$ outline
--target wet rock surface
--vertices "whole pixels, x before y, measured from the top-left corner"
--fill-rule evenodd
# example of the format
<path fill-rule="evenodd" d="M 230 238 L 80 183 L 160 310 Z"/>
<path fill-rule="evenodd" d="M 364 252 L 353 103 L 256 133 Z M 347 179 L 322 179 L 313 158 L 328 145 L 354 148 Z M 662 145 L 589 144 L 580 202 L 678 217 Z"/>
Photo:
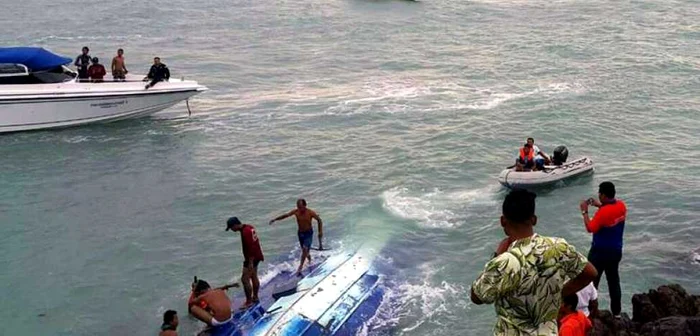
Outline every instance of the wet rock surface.
<path fill-rule="evenodd" d="M 690 295 L 682 286 L 674 284 L 657 287 L 644 294 L 635 294 L 632 299 L 633 311 L 632 319 L 625 312 L 619 317 L 614 317 L 610 311 L 602 310 L 598 316 L 592 319 L 594 327 L 590 334 L 596 336 L 700 336 L 700 295 Z"/>

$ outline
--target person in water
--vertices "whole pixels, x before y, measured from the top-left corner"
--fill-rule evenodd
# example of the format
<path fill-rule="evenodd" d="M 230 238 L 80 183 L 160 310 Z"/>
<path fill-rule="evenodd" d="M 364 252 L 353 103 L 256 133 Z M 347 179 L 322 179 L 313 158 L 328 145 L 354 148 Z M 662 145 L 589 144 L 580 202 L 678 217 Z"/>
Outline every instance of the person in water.
<path fill-rule="evenodd" d="M 92 59 L 89 55 L 89 48 L 86 46 L 82 48 L 82 53 L 76 57 L 74 64 L 76 66 L 78 73 L 78 78 L 80 81 L 89 79 L 88 70 Z"/>
<path fill-rule="evenodd" d="M 196 318 L 209 326 L 208 331 L 215 335 L 233 327 L 232 319 L 231 302 L 225 291 L 232 287 L 238 287 L 238 284 L 233 284 L 213 289 L 210 286 L 206 281 L 199 279 L 192 283 L 192 292 L 188 301 L 188 309 L 190 314 Z"/>
<path fill-rule="evenodd" d="M 124 54 L 124 50 L 120 48 L 117 52 L 117 55 L 112 59 L 111 70 L 114 81 L 125 81 L 126 77 L 125 77 L 128 71 L 125 65 Z"/>
<path fill-rule="evenodd" d="M 164 313 L 163 318 L 163 323 L 161 326 L 161 331 L 158 336 L 177 336 L 177 328 L 179 324 L 179 321 L 177 316 L 177 312 L 173 310 L 169 310 Z"/>
<path fill-rule="evenodd" d="M 535 159 L 535 155 L 533 149 L 532 151 L 532 146 L 527 143 L 519 150 L 519 155 L 515 162 L 516 171 L 525 171 L 536 170 Z"/>
<path fill-rule="evenodd" d="M 609 290 L 611 310 L 614 316 L 619 317 L 621 313 L 621 291 L 619 271 L 619 264 L 622 257 L 623 239 L 627 209 L 624 202 L 616 198 L 616 189 L 612 182 L 606 181 L 599 184 L 598 200 L 591 198 L 580 203 L 581 212 L 586 230 L 593 235 L 591 247 L 589 251 L 588 258 L 599 272 L 593 284 L 597 289 L 602 276 L 606 275 Z M 599 208 L 593 218 L 589 218 L 589 204 Z"/>
<path fill-rule="evenodd" d="M 546 164 L 550 164 L 551 163 L 551 159 L 547 154 L 540 150 L 540 149 L 534 142 L 534 138 L 530 137 L 528 139 L 527 137 L 527 142 L 531 147 L 534 153 L 535 157 L 535 163 L 536 167 L 540 170 L 544 169 L 544 165 Z"/>
<path fill-rule="evenodd" d="M 311 209 L 307 208 L 307 202 L 303 199 L 298 199 L 296 203 L 297 207 L 289 212 L 278 217 L 270 221 L 269 224 L 272 225 L 275 221 L 279 221 L 291 216 L 295 216 L 298 224 L 298 237 L 302 252 L 300 264 L 296 274 L 301 277 L 302 270 L 306 259 L 311 263 L 310 250 L 313 238 L 313 229 L 312 220 L 315 219 L 318 225 L 319 250 L 322 250 L 323 224 L 321 219 L 317 213 Z"/>
<path fill-rule="evenodd" d="M 538 219 L 535 213 L 535 195 L 527 190 L 515 189 L 506 196 L 502 206 L 501 224 L 508 239 L 501 242 L 497 255 L 488 262 L 482 272 L 472 284 L 471 293 L 471 301 L 478 305 L 489 303 L 495 304 L 498 317 L 494 329 L 494 335 L 540 335 L 553 336 L 557 335 L 557 327 L 556 318 L 563 296 L 574 295 L 594 279 L 597 275 L 595 268 L 571 245 L 561 238 L 540 236 L 533 231 Z"/>
<path fill-rule="evenodd" d="M 260 301 L 258 295 L 260 285 L 258 277 L 258 265 L 264 258 L 258 237 L 254 227 L 248 224 L 242 224 L 237 217 L 232 217 L 227 220 L 226 231 L 240 232 L 242 244 L 242 248 L 244 259 L 241 280 L 247 300 L 243 307 L 248 307 Z"/>
<path fill-rule="evenodd" d="M 154 63 L 151 67 L 148 74 L 144 79 L 144 81 L 150 81 L 145 87 L 145 89 L 152 87 L 157 83 L 161 81 L 168 81 L 170 77 L 170 72 L 166 65 L 162 63 L 159 57 L 154 57 Z"/>
<path fill-rule="evenodd" d="M 591 322 L 582 311 L 577 310 L 578 303 L 578 299 L 577 295 L 573 294 L 564 297 L 559 312 L 559 336 L 586 336 L 593 326 Z"/>
<path fill-rule="evenodd" d="M 103 65 L 99 63 L 99 58 L 95 57 L 91 59 L 93 64 L 88 68 L 88 73 L 89 77 L 93 83 L 96 83 L 103 82 L 106 71 Z"/>

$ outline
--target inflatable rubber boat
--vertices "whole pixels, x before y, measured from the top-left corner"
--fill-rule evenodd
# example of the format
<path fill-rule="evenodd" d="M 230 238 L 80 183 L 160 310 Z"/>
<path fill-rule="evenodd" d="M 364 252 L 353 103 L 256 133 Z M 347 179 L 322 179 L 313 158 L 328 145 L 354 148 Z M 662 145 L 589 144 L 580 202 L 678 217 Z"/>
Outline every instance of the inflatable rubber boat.
<path fill-rule="evenodd" d="M 573 177 L 594 171 L 594 163 L 589 157 L 582 157 L 567 163 L 568 151 L 565 146 L 560 146 L 555 149 L 553 157 L 553 165 L 545 165 L 543 170 L 533 171 L 517 171 L 514 166 L 507 168 L 501 172 L 498 178 L 499 183 L 509 188 L 523 188 L 545 186 Z"/>

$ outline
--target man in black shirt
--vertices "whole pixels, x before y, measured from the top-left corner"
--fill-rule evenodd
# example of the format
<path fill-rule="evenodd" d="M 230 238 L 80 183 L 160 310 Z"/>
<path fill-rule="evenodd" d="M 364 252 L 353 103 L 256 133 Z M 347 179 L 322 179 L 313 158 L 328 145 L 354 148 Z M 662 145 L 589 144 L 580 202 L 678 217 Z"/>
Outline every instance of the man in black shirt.
<path fill-rule="evenodd" d="M 78 72 L 78 77 L 80 81 L 89 79 L 88 70 L 91 63 L 91 58 L 88 53 L 89 53 L 89 48 L 85 46 L 82 49 L 82 54 L 76 57 L 74 64 L 77 68 Z"/>
<path fill-rule="evenodd" d="M 154 64 L 152 65 L 146 78 L 144 78 L 144 82 L 150 80 L 149 84 L 145 85 L 145 90 L 155 85 L 156 83 L 164 80 L 167 81 L 169 80 L 170 74 L 169 70 L 165 64 L 160 62 L 160 58 L 155 56 L 154 60 Z"/>

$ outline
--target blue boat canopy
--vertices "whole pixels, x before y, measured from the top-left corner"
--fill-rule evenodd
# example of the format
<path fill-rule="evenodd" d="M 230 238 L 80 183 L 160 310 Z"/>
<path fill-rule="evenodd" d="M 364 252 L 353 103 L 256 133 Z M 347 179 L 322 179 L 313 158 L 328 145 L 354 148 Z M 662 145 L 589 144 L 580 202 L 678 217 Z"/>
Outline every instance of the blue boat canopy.
<path fill-rule="evenodd" d="M 72 60 L 69 58 L 57 55 L 45 49 L 36 47 L 11 47 L 9 48 L 0 48 L 0 64 L 6 63 L 13 64 L 23 64 L 31 71 L 38 71 L 49 70 L 71 62 Z"/>

